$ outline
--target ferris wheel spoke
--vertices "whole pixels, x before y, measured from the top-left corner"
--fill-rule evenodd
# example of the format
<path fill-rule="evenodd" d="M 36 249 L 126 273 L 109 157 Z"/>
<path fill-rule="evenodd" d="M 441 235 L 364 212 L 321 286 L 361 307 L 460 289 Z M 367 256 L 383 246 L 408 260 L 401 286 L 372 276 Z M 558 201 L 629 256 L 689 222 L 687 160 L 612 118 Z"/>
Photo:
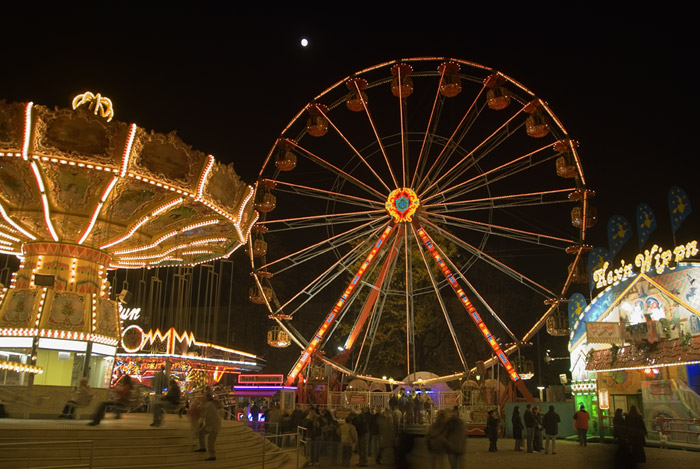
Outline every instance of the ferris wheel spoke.
<path fill-rule="evenodd" d="M 270 267 L 278 264 L 282 262 L 286 262 L 290 264 L 280 270 L 276 273 L 286 270 L 301 263 L 352 242 L 369 234 L 376 230 L 376 226 L 381 223 L 382 225 L 386 224 L 386 220 L 373 220 L 358 226 L 357 226 L 344 231 L 333 236 L 303 248 L 295 252 L 264 264 L 257 269 L 260 270 L 266 270 Z M 324 244 L 327 247 L 323 248 Z"/>
<path fill-rule="evenodd" d="M 351 223 L 358 223 L 377 219 L 379 214 L 379 216 L 387 214 L 385 209 L 329 214 L 320 214 L 320 215 L 260 221 L 256 224 L 261 225 L 265 225 L 269 227 L 269 232 L 276 232 L 324 226 L 333 225 L 339 225 Z M 279 228 L 271 228 L 278 224 L 283 226 Z"/>
<path fill-rule="evenodd" d="M 400 92 L 398 97 L 399 103 L 400 126 L 401 142 L 402 168 L 402 187 L 406 187 L 408 150 L 406 144 L 406 132 L 407 134 L 404 106 L 404 100 Z M 399 87 L 401 87 L 403 83 L 402 71 L 402 67 L 399 67 L 397 72 Z"/>
<path fill-rule="evenodd" d="M 542 233 L 532 232 L 490 223 L 475 221 L 443 214 L 437 214 L 427 213 L 427 217 L 436 219 L 444 225 L 448 225 L 479 232 L 492 234 L 524 242 L 550 247 L 557 249 L 563 249 L 576 243 L 576 241 L 571 239 L 557 237 Z"/>
<path fill-rule="evenodd" d="M 510 177 L 538 166 L 543 163 L 550 161 L 558 156 L 558 152 L 552 155 L 544 155 L 537 159 L 538 154 L 551 147 L 551 145 L 547 145 L 514 159 L 502 165 L 484 172 L 457 184 L 451 185 L 445 189 L 424 198 L 424 204 L 439 197 L 442 201 L 450 200 L 493 183 Z"/>
<path fill-rule="evenodd" d="M 428 152 L 431 145 L 434 132 L 431 131 L 431 127 L 434 127 L 434 120 L 436 125 L 439 118 L 441 106 L 442 103 L 439 98 L 440 96 L 440 86 L 444 77 L 445 68 L 443 68 L 438 85 L 428 121 L 421 148 L 418 154 L 418 158 L 416 162 L 416 167 L 412 177 L 410 187 L 414 187 L 415 182 L 424 154 Z"/>
<path fill-rule="evenodd" d="M 469 369 L 463 352 L 460 344 L 457 338 L 457 334 L 447 311 L 447 309 L 435 279 L 431 268 L 425 255 L 424 249 L 420 242 L 418 242 L 418 237 L 412 225 L 414 237 L 430 280 L 431 284 L 436 296 L 453 341 L 460 360 L 465 370 Z"/>
<path fill-rule="evenodd" d="M 501 262 L 472 245 L 464 241 L 453 234 L 424 218 L 421 219 L 426 223 L 436 230 L 442 235 L 459 246 L 498 270 L 546 298 L 550 298 L 555 295 L 548 289 L 514 269 Z"/>
<path fill-rule="evenodd" d="M 436 248 L 442 257 L 463 282 L 466 284 L 469 289 L 477 298 L 484 307 L 506 332 L 515 342 L 519 341 L 513 333 L 490 305 L 461 271 L 444 252 L 436 242 L 435 244 Z"/>
<path fill-rule="evenodd" d="M 510 123 L 523 111 L 524 107 L 507 120 L 499 127 L 463 157 L 454 165 L 446 171 L 428 186 L 422 193 L 423 197 L 430 195 L 432 188 L 437 188 L 443 180 L 449 177 L 451 182 L 456 175 L 462 174 L 476 164 L 494 148 L 516 132 L 524 123 L 514 128 L 510 127 Z M 466 165 L 462 165 L 469 160 L 472 160 Z M 445 185 L 449 185 L 448 181 Z"/>
<path fill-rule="evenodd" d="M 576 190 L 575 188 L 564 189 L 498 196 L 467 200 L 430 204 L 425 205 L 424 208 L 432 213 L 444 213 L 456 210 L 462 211 L 511 208 L 529 206 L 535 206 L 569 202 L 567 195 Z"/>
<path fill-rule="evenodd" d="M 307 197 L 311 197 L 326 201 L 330 198 L 336 201 L 366 208 L 379 208 L 384 206 L 384 202 L 364 198 L 327 190 L 322 188 L 318 188 L 296 184 L 290 182 L 275 180 L 269 180 L 277 185 L 276 191 L 289 193 Z M 379 200 L 385 200 L 383 198 Z"/>
<path fill-rule="evenodd" d="M 279 307 L 277 313 L 284 311 L 288 307 L 298 298 L 303 297 L 305 299 L 291 311 L 285 313 L 292 316 L 310 301 L 320 292 L 330 285 L 333 281 L 343 274 L 347 273 L 350 266 L 362 258 L 362 255 L 366 253 L 367 247 L 367 242 L 358 245 L 332 264 L 323 272 Z"/>
<path fill-rule="evenodd" d="M 411 374 L 411 365 L 412 363 L 415 371 L 415 335 L 412 327 L 414 316 L 414 304 L 412 269 L 412 258 L 408 240 L 409 232 L 406 228 L 404 231 L 405 283 L 405 296 L 406 318 L 406 359 L 407 375 Z M 411 351 L 413 351 L 413 355 L 411 358 Z"/>
<path fill-rule="evenodd" d="M 429 182 L 431 174 L 440 174 L 445 165 L 457 148 L 462 139 L 471 127 L 482 110 L 477 108 L 477 103 L 485 88 L 483 85 L 481 89 L 477 94 L 469 107 L 443 147 L 440 153 L 435 159 L 429 170 L 425 174 L 425 176 L 416 174 L 414 176 L 414 181 L 417 176 L 420 181 L 417 190 L 422 191 L 423 184 Z"/>
<path fill-rule="evenodd" d="M 378 175 L 374 169 L 366 160 L 362 155 L 351 143 L 348 139 L 323 110 L 319 108 L 319 112 L 325 117 L 328 122 L 352 151 L 362 162 L 370 171 L 373 175 L 382 185 L 386 190 L 388 194 L 391 190 L 382 178 Z"/>
<path fill-rule="evenodd" d="M 299 150 L 311 161 L 326 169 L 331 171 L 339 177 L 349 182 L 359 188 L 375 196 L 380 200 L 383 200 L 386 196 L 370 186 L 364 183 L 358 179 L 313 153 L 309 150 L 301 146 L 296 141 L 288 140 L 293 146 Z"/>
<path fill-rule="evenodd" d="M 359 96 L 361 97 L 362 104 L 369 121 L 371 127 L 385 161 L 395 187 L 398 187 L 398 183 L 389 160 L 381 138 L 378 133 L 376 126 L 368 107 L 366 100 L 362 97 L 362 93 L 356 81 L 353 81 L 353 83 Z"/>

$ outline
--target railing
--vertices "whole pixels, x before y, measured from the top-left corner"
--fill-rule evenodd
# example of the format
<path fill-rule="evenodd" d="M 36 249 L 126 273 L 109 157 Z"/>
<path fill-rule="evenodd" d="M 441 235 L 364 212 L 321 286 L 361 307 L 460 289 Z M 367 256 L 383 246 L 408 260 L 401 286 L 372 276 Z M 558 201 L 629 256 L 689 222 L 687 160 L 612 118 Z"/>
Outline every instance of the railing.
<path fill-rule="evenodd" d="M 300 458 L 303 449 L 304 456 L 308 458 L 305 438 L 306 432 L 306 428 L 302 427 L 297 427 L 296 432 L 280 433 L 279 423 L 272 423 L 261 421 L 253 421 L 241 420 L 241 422 L 247 425 L 256 433 L 260 434 L 262 446 L 261 451 L 262 469 L 264 469 L 266 462 L 271 456 L 288 453 L 296 452 L 296 469 L 300 468 Z M 269 441 L 279 448 L 271 453 L 266 445 L 266 441 Z M 294 447 L 284 449 L 293 438 L 295 442 Z M 230 412 L 228 413 L 233 416 Z"/>
<path fill-rule="evenodd" d="M 290 453 L 296 453 L 296 461 L 295 468 L 300 469 L 300 459 L 302 444 L 306 447 L 306 439 L 301 437 L 305 434 L 306 429 L 302 427 L 298 427 L 296 432 L 283 433 L 279 433 L 279 426 L 276 424 L 268 424 L 267 431 L 263 434 L 262 445 L 262 469 L 265 469 L 266 462 L 269 455 L 267 449 L 266 440 L 276 445 L 279 449 L 274 451 L 274 455 Z M 295 446 L 284 450 L 285 443 L 289 443 L 292 437 L 295 438 Z"/>
<path fill-rule="evenodd" d="M 55 441 L 26 442 L 0 443 L 0 448 L 7 447 L 15 450 L 21 447 L 39 447 L 59 445 L 63 448 L 69 447 L 68 448 L 85 446 L 89 446 L 89 461 L 86 463 L 66 464 L 62 465 L 42 466 L 43 469 L 57 469 L 80 468 L 92 468 L 94 460 L 95 440 L 57 440 Z M 32 461 L 32 457 L 30 454 L 27 458 L 27 463 L 26 467 L 29 468 Z M 79 454 L 76 458 L 83 460 Z"/>
<path fill-rule="evenodd" d="M 656 419 L 646 419 L 647 427 L 650 439 L 662 441 L 662 434 L 668 443 L 679 443 L 695 445 L 700 445 L 700 419 L 687 419 L 659 417 Z"/>

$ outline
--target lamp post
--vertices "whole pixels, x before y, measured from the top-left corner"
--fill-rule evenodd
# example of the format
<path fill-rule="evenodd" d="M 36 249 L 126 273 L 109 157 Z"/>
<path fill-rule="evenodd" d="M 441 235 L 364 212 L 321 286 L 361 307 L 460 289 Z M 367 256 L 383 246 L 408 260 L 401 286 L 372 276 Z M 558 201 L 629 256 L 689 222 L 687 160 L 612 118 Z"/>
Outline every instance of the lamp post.
<path fill-rule="evenodd" d="M 541 402 L 544 402 L 543 396 L 543 392 L 545 388 L 544 386 L 537 386 L 537 388 L 539 392 L 539 397 Z"/>

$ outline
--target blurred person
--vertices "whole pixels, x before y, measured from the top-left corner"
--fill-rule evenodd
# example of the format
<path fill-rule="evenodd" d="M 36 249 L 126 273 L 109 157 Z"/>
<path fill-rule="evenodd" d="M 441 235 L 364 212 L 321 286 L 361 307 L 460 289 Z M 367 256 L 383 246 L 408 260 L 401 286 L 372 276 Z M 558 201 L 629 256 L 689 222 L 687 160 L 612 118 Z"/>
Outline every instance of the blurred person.
<path fill-rule="evenodd" d="M 114 410 L 118 419 L 121 412 L 127 409 L 131 401 L 133 386 L 132 380 L 129 375 L 123 375 L 112 389 L 114 395 L 114 399 L 102 402 L 98 407 L 92 421 L 87 425 L 94 426 L 99 425 L 102 419 L 105 417 L 106 410 L 109 406 Z"/>
<path fill-rule="evenodd" d="M 465 467 L 464 457 L 467 447 L 467 442 L 466 427 L 464 422 L 459 415 L 459 406 L 454 406 L 452 415 L 448 420 L 446 424 L 446 437 L 445 446 L 448 459 L 451 469 L 460 469 Z"/>
<path fill-rule="evenodd" d="M 394 442 L 395 439 L 392 412 L 385 408 L 377 417 L 376 422 L 379 434 L 379 445 L 377 453 L 375 453 L 375 460 L 377 464 L 381 464 L 382 455 L 389 453 L 393 456 Z"/>
<path fill-rule="evenodd" d="M 526 404 L 526 409 L 523 416 L 526 433 L 526 442 L 527 440 L 526 448 L 528 453 L 532 453 L 535 433 L 535 428 L 536 422 L 535 417 L 533 413 L 531 404 Z"/>
<path fill-rule="evenodd" d="M 77 407 L 84 407 L 90 404 L 93 397 L 92 391 L 89 385 L 87 377 L 82 377 L 78 385 L 72 391 L 71 398 L 67 401 L 59 418 L 63 418 L 74 419 L 75 417 L 74 412 Z"/>
<path fill-rule="evenodd" d="M 443 467 L 443 463 L 446 455 L 446 445 L 447 431 L 446 426 L 448 419 L 448 413 L 443 410 L 438 411 L 434 422 L 429 426 L 425 436 L 426 445 L 430 455 L 431 469 L 438 469 Z"/>
<path fill-rule="evenodd" d="M 163 414 L 165 410 L 171 411 L 177 409 L 180 404 L 180 388 L 177 382 L 173 377 L 169 381 L 167 394 L 153 405 L 153 422 L 149 425 L 154 426 L 162 426 Z"/>
<path fill-rule="evenodd" d="M 358 441 L 358 437 L 356 429 L 352 422 L 353 419 L 352 414 L 346 417 L 345 422 L 340 428 L 341 458 L 341 462 L 344 467 L 349 467 L 353 450 Z"/>
<path fill-rule="evenodd" d="M 632 457 L 635 463 L 642 463 L 646 462 L 646 457 L 644 448 L 645 444 L 645 438 L 647 435 L 647 429 L 643 417 L 636 406 L 631 406 L 625 421 L 625 427 Z"/>
<path fill-rule="evenodd" d="M 197 452 L 209 452 L 209 457 L 204 461 L 216 461 L 216 452 L 215 447 L 216 441 L 221 425 L 221 420 L 220 411 L 222 406 L 214 397 L 212 393 L 208 392 L 204 397 L 204 403 L 201 410 L 200 418 L 201 426 L 199 432 L 199 449 L 195 450 Z M 205 436 L 207 440 L 205 445 Z"/>

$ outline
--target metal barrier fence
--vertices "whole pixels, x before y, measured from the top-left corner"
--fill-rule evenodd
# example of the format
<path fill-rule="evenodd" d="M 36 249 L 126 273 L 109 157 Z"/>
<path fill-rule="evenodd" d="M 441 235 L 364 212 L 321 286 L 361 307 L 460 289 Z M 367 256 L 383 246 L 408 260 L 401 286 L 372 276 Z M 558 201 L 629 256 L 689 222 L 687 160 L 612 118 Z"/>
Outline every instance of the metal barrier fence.
<path fill-rule="evenodd" d="M 82 446 L 89 447 L 89 459 L 87 463 L 82 463 L 46 466 L 41 466 L 45 469 L 93 468 L 94 459 L 95 440 L 58 440 L 54 441 L 26 442 L 0 443 L 0 448 L 6 447 L 15 450 L 24 447 L 30 447 L 41 448 L 47 446 L 52 446 L 59 445 L 70 448 L 77 447 L 78 449 Z M 30 467 L 32 460 L 31 454 L 27 456 L 26 467 Z M 76 458 L 83 460 L 79 454 Z"/>
<path fill-rule="evenodd" d="M 299 469 L 303 465 L 301 459 L 302 453 L 308 460 L 308 453 L 307 442 L 305 436 L 306 429 L 298 426 L 295 432 L 280 433 L 279 423 L 270 423 L 262 421 L 243 421 L 256 433 L 261 436 L 261 453 L 262 469 L 264 469 L 266 463 L 270 457 L 281 454 L 295 453 L 296 461 L 296 468 Z M 266 441 L 273 443 L 279 449 L 270 452 Z M 291 440 L 294 439 L 294 446 L 290 447 Z"/>

